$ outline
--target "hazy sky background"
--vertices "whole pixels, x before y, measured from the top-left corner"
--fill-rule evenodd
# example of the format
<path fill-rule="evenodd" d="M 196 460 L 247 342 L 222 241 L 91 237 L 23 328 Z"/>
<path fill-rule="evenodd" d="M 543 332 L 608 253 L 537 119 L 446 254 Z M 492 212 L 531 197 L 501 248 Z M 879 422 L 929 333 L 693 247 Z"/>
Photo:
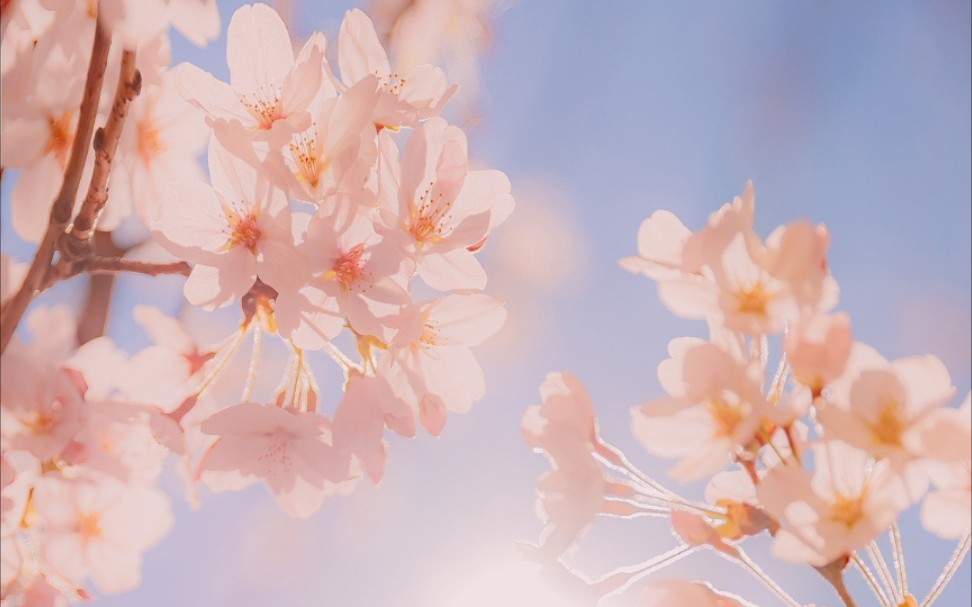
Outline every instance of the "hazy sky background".
<path fill-rule="evenodd" d="M 831 268 L 842 289 L 839 308 L 851 314 L 856 338 L 875 346 L 888 358 L 932 352 L 944 360 L 958 389 L 956 405 L 970 388 L 972 283 L 970 159 L 970 4 L 966 2 L 707 2 L 677 3 L 510 0 L 493 22 L 492 45 L 483 58 L 479 122 L 468 130 L 471 157 L 509 174 L 520 207 L 482 253 L 491 280 L 487 291 L 510 300 L 508 329 L 478 351 L 487 373 L 487 396 L 466 416 L 451 415 L 442 438 L 391 439 L 386 478 L 377 489 L 363 483 L 351 497 L 334 499 L 310 520 L 290 520 L 260 485 L 236 494 L 203 494 L 202 509 L 190 511 L 174 478 L 167 482 L 176 497 L 175 530 L 145 556 L 144 585 L 132 593 L 96 599 L 93 607 L 132 605 L 423 606 L 505 605 L 517 583 L 530 583 L 513 541 L 535 541 L 542 526 L 534 514 L 535 482 L 548 465 L 524 443 L 518 422 L 525 408 L 539 401 L 538 387 L 548 371 L 571 370 L 585 382 L 598 408 L 602 433 L 648 472 L 661 476 L 668 465 L 644 453 L 631 436 L 629 407 L 662 394 L 654 373 L 671 337 L 704 334 L 704 324 L 677 320 L 659 304 L 653 283 L 621 270 L 616 259 L 635 253 L 638 223 L 659 207 L 673 210 L 693 230 L 752 179 L 756 188 L 756 226 L 763 237 L 778 225 L 804 216 L 832 230 Z M 649 558 L 675 543 L 665 526 L 640 521 L 610 522 L 589 531 L 572 563 L 589 575 Z M 905 543 L 911 586 L 922 597 L 951 553 L 952 544 L 932 538 L 917 526 L 915 509 L 905 515 Z M 698 554 L 671 570 L 682 577 L 703 577 L 762 606 L 780 604 L 741 570 L 712 555 Z M 837 596 L 806 566 L 776 565 L 762 560 L 799 601 L 837 606 Z M 336 51 L 336 29 L 348 5 L 297 1 L 298 35 L 322 28 Z M 226 80 L 225 34 L 200 51 L 174 35 L 174 64 L 188 59 Z M 969 562 L 938 604 L 967 605 L 972 597 Z M 113 318 L 110 332 L 126 348 L 141 346 L 147 338 L 126 318 Z M 121 303 L 153 300 L 144 278 L 120 283 Z M 863 606 L 871 603 L 853 571 L 848 576 Z M 220 2 L 224 27 L 239 2 Z M 613 604 L 633 604 L 637 590 Z M 764 557 L 766 540 L 752 554 Z"/>

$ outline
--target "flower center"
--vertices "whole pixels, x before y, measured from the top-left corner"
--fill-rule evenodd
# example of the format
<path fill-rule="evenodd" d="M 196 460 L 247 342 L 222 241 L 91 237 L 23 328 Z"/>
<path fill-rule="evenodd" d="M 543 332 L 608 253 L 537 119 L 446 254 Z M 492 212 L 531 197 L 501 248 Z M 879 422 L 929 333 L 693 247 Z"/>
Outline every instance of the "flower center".
<path fill-rule="evenodd" d="M 327 279 L 339 281 L 345 290 L 350 290 L 354 284 L 364 273 L 361 263 L 361 258 L 364 251 L 364 244 L 356 245 L 336 259 L 331 269 L 324 274 Z"/>
<path fill-rule="evenodd" d="M 446 225 L 451 218 L 449 211 L 454 201 L 444 201 L 441 193 L 436 197 L 430 197 L 430 189 L 426 189 L 421 198 L 418 207 L 413 206 L 411 214 L 409 231 L 413 234 L 415 240 L 421 244 L 428 242 L 437 243 L 443 239 Z"/>
<path fill-rule="evenodd" d="M 161 139 L 161 131 L 156 125 L 151 108 L 139 123 L 137 128 L 138 138 L 138 152 L 143 162 L 146 166 L 150 166 L 155 157 L 164 152 L 166 148 Z"/>
<path fill-rule="evenodd" d="M 831 510 L 830 519 L 844 524 L 848 530 L 864 517 L 863 506 L 863 494 L 855 498 L 851 498 L 838 493 L 832 506 Z"/>
<path fill-rule="evenodd" d="M 738 312 L 761 315 L 765 315 L 767 305 L 773 295 L 764 288 L 762 282 L 758 282 L 750 288 L 739 289 L 736 293 Z"/>
<path fill-rule="evenodd" d="M 102 533 L 102 529 L 100 525 L 100 515 L 96 513 L 81 512 L 78 516 L 77 528 L 84 541 L 100 537 Z"/>
<path fill-rule="evenodd" d="M 276 120 L 284 117 L 283 114 L 279 94 L 274 93 L 272 96 L 261 90 L 259 95 L 252 97 L 245 95 L 240 95 L 240 101 L 257 122 L 257 128 L 262 129 L 270 129 Z"/>
<path fill-rule="evenodd" d="M 389 73 L 383 77 L 377 69 L 373 74 L 379 79 L 379 84 L 383 90 L 395 95 L 396 97 L 399 96 L 407 80 L 397 72 Z"/>
<path fill-rule="evenodd" d="M 870 426 L 872 436 L 875 442 L 881 445 L 900 447 L 902 445 L 901 436 L 906 426 L 906 422 L 899 417 L 900 403 L 890 395 L 884 395 L 882 399 L 877 419 Z"/>
<path fill-rule="evenodd" d="M 63 167 L 66 165 L 70 148 L 73 142 L 74 134 L 72 127 L 72 116 L 71 112 L 66 112 L 59 116 L 48 115 L 49 136 L 46 149 L 47 152 L 53 153 Z"/>
<path fill-rule="evenodd" d="M 257 222 L 257 213 L 254 211 L 245 215 L 241 215 L 230 209 L 224 206 L 224 212 L 227 218 L 231 232 L 228 242 L 224 245 L 224 249 L 229 249 L 238 246 L 244 246 L 249 249 L 252 253 L 256 254 L 256 247 L 262 235 Z"/>
<path fill-rule="evenodd" d="M 302 135 L 299 140 L 290 143 L 289 146 L 297 167 L 296 176 L 298 180 L 306 183 L 313 188 L 318 186 L 321 175 L 328 164 L 321 156 L 316 144 L 316 140 Z"/>
<path fill-rule="evenodd" d="M 730 437 L 734 434 L 737 427 L 743 418 L 743 413 L 738 402 L 726 399 L 721 396 L 709 401 L 709 410 L 715 425 L 715 436 L 722 437 Z"/>

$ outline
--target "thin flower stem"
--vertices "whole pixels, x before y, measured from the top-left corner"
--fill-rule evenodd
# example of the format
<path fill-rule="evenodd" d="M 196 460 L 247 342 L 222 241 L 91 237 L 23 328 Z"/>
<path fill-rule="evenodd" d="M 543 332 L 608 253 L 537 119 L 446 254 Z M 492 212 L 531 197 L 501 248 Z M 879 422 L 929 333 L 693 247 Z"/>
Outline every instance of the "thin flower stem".
<path fill-rule="evenodd" d="M 262 331 L 259 323 L 254 323 L 254 339 L 252 347 L 250 363 L 248 369 L 243 390 L 241 397 L 241 402 L 248 402 L 251 396 L 259 370 L 262 345 Z"/>
<path fill-rule="evenodd" d="M 641 504 L 631 499 L 615 497 L 606 497 L 604 501 L 608 503 L 616 503 L 625 504 L 635 509 L 629 512 L 625 512 L 621 513 L 608 510 L 602 510 L 598 515 L 614 518 L 637 518 L 643 516 L 651 516 L 655 517 L 666 518 L 670 516 L 671 509 L 660 506 Z"/>
<path fill-rule="evenodd" d="M 782 394 L 783 388 L 787 379 L 789 371 L 788 361 L 785 352 L 781 357 L 776 373 L 772 382 L 768 400 L 772 403 L 777 402 Z"/>
<path fill-rule="evenodd" d="M 352 369 L 360 371 L 360 367 L 329 341 L 324 342 L 323 350 L 340 365 L 342 366 L 346 374 Z"/>
<path fill-rule="evenodd" d="M 303 365 L 302 366 L 303 356 L 303 350 L 299 348 L 295 347 L 294 381 L 290 390 L 291 396 L 290 402 L 291 408 L 296 410 L 299 409 L 298 402 L 298 392 Z"/>
<path fill-rule="evenodd" d="M 30 302 L 50 270 L 53 257 L 65 228 L 69 225 L 93 131 L 112 37 L 99 18 L 96 25 L 76 131 L 61 187 L 52 205 L 47 228 L 22 284 L 13 297 L 6 303 L 0 316 L 0 356 L 5 351 Z"/>
<path fill-rule="evenodd" d="M 900 604 L 903 599 L 898 593 L 894 579 L 888 566 L 883 554 L 875 541 L 871 540 L 865 547 L 869 557 L 874 564 L 878 571 L 895 604 Z"/>
<path fill-rule="evenodd" d="M 794 432 L 792 423 L 783 428 L 785 433 L 789 447 L 795 458 L 798 464 L 802 464 L 802 457 Z"/>
<path fill-rule="evenodd" d="M 665 497 L 644 495 L 640 494 L 633 498 L 640 503 L 647 505 L 665 509 L 670 513 L 673 511 L 683 511 L 698 514 L 722 521 L 726 519 L 726 513 L 709 507 L 695 505 L 678 502 L 674 502 Z"/>
<path fill-rule="evenodd" d="M 887 596 L 866 564 L 855 551 L 851 557 L 851 561 L 862 575 L 872 592 L 879 601 L 883 607 L 891 607 L 891 604 Z"/>
<path fill-rule="evenodd" d="M 896 520 L 891 523 L 890 536 L 893 555 L 893 559 L 897 574 L 901 596 L 903 597 L 907 596 L 909 591 L 908 587 L 905 558 L 902 540 L 899 527 Z"/>
<path fill-rule="evenodd" d="M 952 555 L 952 556 L 933 586 L 927 597 L 921 603 L 920 607 L 930 607 L 938 597 L 958 570 L 969 550 L 970 546 L 970 535 L 968 532 L 958 545 Z"/>
<path fill-rule="evenodd" d="M 794 599 L 786 592 L 740 548 L 736 547 L 738 554 L 737 561 L 743 565 L 760 581 L 769 589 L 775 593 L 782 601 L 790 607 L 801 607 L 801 604 Z"/>
<path fill-rule="evenodd" d="M 608 443 L 603 441 L 598 437 L 595 444 L 595 454 L 599 459 L 614 470 L 621 472 L 641 483 L 647 488 L 659 493 L 658 497 L 669 499 L 674 503 L 689 509 L 700 511 L 707 514 L 714 512 L 708 505 L 694 502 L 680 496 L 645 474 L 631 463 L 624 454 Z M 724 518 L 724 513 L 720 512 L 710 515 L 720 518 Z"/>
<path fill-rule="evenodd" d="M 632 585 L 638 580 L 675 562 L 687 556 L 699 548 L 696 546 L 683 544 L 667 552 L 637 565 L 618 568 L 602 576 L 595 582 L 595 586 L 604 585 L 612 579 L 621 576 L 627 576 L 626 581 L 601 595 L 604 597 L 621 593 Z"/>
<path fill-rule="evenodd" d="M 218 361 L 211 372 L 206 376 L 197 391 L 197 394 L 200 398 L 205 392 L 220 375 L 230 360 L 234 357 L 248 330 L 247 328 L 240 328 L 235 333 L 230 344 L 225 353 Z"/>

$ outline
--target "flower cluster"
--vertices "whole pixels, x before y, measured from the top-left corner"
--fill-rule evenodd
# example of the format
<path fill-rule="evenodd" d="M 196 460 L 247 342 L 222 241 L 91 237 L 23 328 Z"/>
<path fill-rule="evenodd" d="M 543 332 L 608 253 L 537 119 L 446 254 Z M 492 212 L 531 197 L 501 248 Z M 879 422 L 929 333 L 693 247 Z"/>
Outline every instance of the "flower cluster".
<path fill-rule="evenodd" d="M 554 468 L 539 481 L 540 505 L 546 524 L 537 553 L 552 566 L 599 515 L 630 517 L 648 515 L 668 517 L 680 541 L 676 551 L 594 583 L 596 599 L 701 547 L 708 547 L 751 570 L 788 604 L 799 606 L 742 551 L 741 540 L 765 532 L 773 535 L 773 554 L 780 559 L 814 566 L 834 587 L 845 604 L 853 605 L 841 573 L 850 562 L 862 571 L 881 605 L 919 605 L 907 584 L 896 519 L 906 509 L 920 502 L 922 523 L 929 532 L 961 543 L 922 605 L 930 604 L 955 572 L 968 549 L 972 506 L 972 416 L 968 394 L 958 409 L 951 407 L 956 391 L 942 362 L 932 356 L 915 356 L 889 361 L 868 345 L 853 340 L 848 314 L 834 311 L 838 289 L 827 265 L 828 229 L 801 219 L 778 228 L 764 241 L 753 231 L 754 193 L 750 183 L 742 194 L 710 216 L 707 226 L 693 233 L 668 211 L 658 210 L 639 227 L 638 255 L 620 260 L 623 267 L 656 280 L 661 301 L 678 317 L 706 320 L 709 338 L 680 337 L 669 343 L 669 357 L 658 366 L 658 378 L 667 395 L 632 408 L 634 435 L 649 453 L 676 461 L 668 473 L 679 482 L 708 480 L 704 502 L 683 498 L 644 473 L 599 436 L 592 401 L 578 380 L 568 373 L 551 373 L 541 388 L 543 403 L 527 411 L 522 424 L 528 443 L 547 454 Z M 646 589 L 641 604 L 739 604 L 701 585 L 666 583 Z M 891 536 L 898 576 L 895 582 L 875 540 L 887 530 Z M 872 557 L 879 575 L 872 573 L 860 555 Z M 779 353 L 779 365 L 769 367 L 770 353 Z"/>
<path fill-rule="evenodd" d="M 227 32 L 228 83 L 188 63 L 169 68 L 168 23 L 199 44 L 219 33 L 215 2 L 23 1 L 3 6 L 3 166 L 19 169 L 12 199 L 13 226 L 22 239 L 41 243 L 30 269 L 3 256 L 2 510 L 2 598 L 29 604 L 56 604 L 89 596 L 88 579 L 103 593 L 130 589 L 139 582 L 141 554 L 166 534 L 173 522 L 168 498 L 155 487 L 166 454 L 177 453 L 191 490 L 198 481 L 215 490 L 236 489 L 263 480 L 287 513 L 309 517 L 329 494 L 349 492 L 360 478 L 382 479 L 386 455 L 385 430 L 410 438 L 420 426 L 435 436 L 443 431 L 449 412 L 464 412 L 485 393 L 483 373 L 470 349 L 497 331 L 506 319 L 502 302 L 483 293 L 487 277 L 475 254 L 514 208 L 508 177 L 496 170 L 470 170 L 465 133 L 439 115 L 454 92 L 441 69 L 427 64 L 400 71 L 392 67 L 369 18 L 359 10 L 347 11 L 338 34 L 336 67 L 326 58 L 326 36 L 315 32 L 296 53 L 285 25 L 275 10 L 263 4 L 245 5 L 233 14 Z M 154 306 L 137 305 L 133 313 L 154 343 L 129 356 L 105 337 L 79 342 L 75 318 L 66 307 L 34 307 L 24 320 L 33 337 L 12 333 L 31 298 L 60 279 L 98 270 L 185 274 L 184 299 L 201 310 L 238 309 L 236 322 L 218 338 L 203 334 Z M 160 263 L 100 255 L 95 237 L 119 227 L 172 257 Z M 330 356 L 344 373 L 336 403 L 325 403 L 309 357 L 319 350 Z M 264 395 L 260 389 L 274 370 L 259 357 L 266 337 L 289 351 L 289 361 Z M 118 79 L 114 99 L 98 98 L 105 73 Z M 207 150 L 208 181 L 194 156 Z M 94 154 L 85 154 L 96 120 L 104 125 L 93 134 Z M 246 342 L 252 347 L 248 363 L 239 354 Z"/>

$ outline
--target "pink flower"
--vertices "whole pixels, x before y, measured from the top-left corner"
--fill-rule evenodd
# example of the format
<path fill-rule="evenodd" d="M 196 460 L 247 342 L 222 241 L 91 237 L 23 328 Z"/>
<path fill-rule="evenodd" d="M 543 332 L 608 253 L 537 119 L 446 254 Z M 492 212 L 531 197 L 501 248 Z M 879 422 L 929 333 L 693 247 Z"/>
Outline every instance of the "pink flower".
<path fill-rule="evenodd" d="M 842 312 L 831 315 L 818 315 L 801 319 L 787 334 L 785 340 L 786 354 L 796 380 L 818 394 L 827 383 L 840 376 L 843 372 L 851 351 L 852 337 L 849 317 Z"/>
<path fill-rule="evenodd" d="M 294 290 L 302 284 L 304 259 L 297 252 L 291 228 L 291 213 L 288 198 L 265 174 L 231 155 L 214 141 L 210 141 L 209 164 L 213 187 L 200 182 L 175 183 L 165 191 L 163 203 L 151 225 L 155 237 L 168 250 L 179 258 L 196 263 L 183 289 L 188 302 L 210 309 L 223 306 L 240 299 L 250 288 L 258 277 L 277 291 Z"/>
<path fill-rule="evenodd" d="M 481 342 L 498 330 L 505 320 L 506 313 L 500 301 L 482 294 L 454 295 L 444 297 L 411 305 L 403 310 L 400 317 L 399 331 L 378 363 L 378 371 L 387 378 L 395 393 L 408 402 L 417 404 L 422 425 L 433 434 L 439 434 L 445 422 L 446 411 L 465 412 L 485 393 L 485 385 L 481 368 L 468 347 Z"/>
<path fill-rule="evenodd" d="M 815 566 L 823 566 L 870 541 L 886 529 L 911 502 L 902 479 L 894 473 L 886 459 L 871 464 L 867 453 L 840 441 L 829 441 L 814 447 L 814 473 L 792 463 L 776 466 L 769 471 L 757 488 L 758 497 L 765 510 L 782 524 L 773 544 L 773 553 L 783 560 L 809 563 Z"/>
<path fill-rule="evenodd" d="M 218 412 L 202 423 L 201 432 L 219 437 L 200 461 L 198 474 L 215 489 L 237 488 L 259 478 L 265 480 L 282 508 L 293 516 L 308 517 L 321 506 L 324 497 L 333 491 L 333 484 L 348 479 L 348 457 L 334 448 L 330 441 L 330 425 L 327 419 L 316 413 L 291 411 L 283 408 L 247 403 L 241 403 Z"/>
<path fill-rule="evenodd" d="M 337 192 L 355 193 L 362 188 L 377 159 L 377 145 L 371 116 L 378 98 L 376 91 L 377 84 L 374 78 L 365 78 L 339 96 L 319 94 L 309 108 L 314 119 L 310 129 L 296 134 L 282 153 L 271 155 L 271 161 L 282 166 L 282 172 L 288 176 L 288 189 L 292 197 L 319 203 L 328 195 Z"/>
<path fill-rule="evenodd" d="M 528 444 L 535 448 L 544 450 L 558 461 L 566 460 L 577 454 L 588 456 L 599 441 L 594 408 L 589 395 L 580 381 L 573 374 L 565 373 L 549 373 L 540 388 L 543 404 L 530 406 L 523 416 L 522 427 Z"/>
<path fill-rule="evenodd" d="M 559 555 L 565 551 L 587 530 L 596 515 L 608 509 L 604 498 L 609 487 L 603 471 L 593 454 L 600 441 L 597 432 L 594 409 L 589 395 L 579 380 L 570 373 L 549 373 L 540 388 L 543 404 L 529 407 L 523 418 L 522 427 L 528 443 L 535 448 L 545 450 L 554 468 L 542 476 L 538 483 L 539 503 L 543 520 L 546 524 L 541 541 L 542 550 L 551 555 Z"/>
<path fill-rule="evenodd" d="M 925 496 L 921 509 L 921 520 L 926 530 L 948 539 L 959 539 L 969 533 L 972 516 L 972 403 L 972 394 L 968 394 L 959 409 L 938 409 L 930 415 L 923 432 L 927 453 L 938 461 L 926 461 L 931 480 L 935 488 Z"/>
<path fill-rule="evenodd" d="M 372 481 L 376 483 L 382 478 L 387 451 L 383 438 L 386 425 L 404 437 L 413 437 L 415 433 L 414 413 L 409 405 L 394 394 L 384 378 L 364 375 L 352 370 L 346 385 L 344 394 L 334 415 L 333 431 L 334 447 L 359 457 Z"/>
<path fill-rule="evenodd" d="M 140 582 L 141 554 L 167 534 L 173 523 L 169 502 L 164 494 L 152 487 L 127 485 L 111 478 L 103 478 L 95 482 L 82 480 L 68 481 L 45 475 L 35 486 L 35 506 L 44 530 L 43 553 L 46 560 L 54 570 L 68 579 L 76 582 L 88 575 L 101 592 L 118 592 L 134 588 Z"/>
<path fill-rule="evenodd" d="M 392 192 L 397 187 L 397 206 L 389 195 L 382 198 L 391 203 L 383 208 L 382 220 L 417 265 L 417 272 L 428 285 L 438 290 L 481 289 L 486 285 L 486 274 L 470 250 L 485 239 L 490 229 L 507 217 L 513 207 L 509 179 L 499 171 L 468 171 L 466 137 L 458 127 L 448 125 L 443 119 L 434 118 L 422 125 L 407 142 L 400 172 L 400 183 L 389 184 L 399 173 L 396 166 L 383 174 L 382 192 Z"/>
<path fill-rule="evenodd" d="M 133 311 L 135 318 L 146 330 L 155 343 L 137 352 L 126 362 L 123 370 L 117 377 L 118 387 L 122 393 L 137 400 L 157 404 L 163 411 L 170 412 L 177 408 L 201 383 L 207 363 L 213 358 L 215 352 L 200 347 L 178 320 L 166 314 L 154 306 L 136 305 Z"/>
<path fill-rule="evenodd" d="M 449 88 L 445 75 L 440 68 L 421 64 L 404 75 L 392 69 L 384 49 L 379 41 L 371 20 L 358 8 L 346 12 L 339 34 L 339 64 L 342 80 L 349 87 L 371 76 L 377 77 L 381 95 L 374 113 L 373 121 L 376 125 L 397 128 L 402 125 L 416 126 L 418 121 L 438 114 L 458 87 L 454 85 Z"/>
<path fill-rule="evenodd" d="M 312 276 L 308 284 L 295 293 L 281 292 L 277 298 L 275 313 L 281 334 L 290 337 L 299 347 L 315 350 L 337 335 L 347 322 L 358 334 L 375 336 L 383 340 L 390 339 L 390 329 L 401 306 L 411 301 L 405 287 L 407 278 L 402 270 L 402 260 L 397 249 L 375 232 L 372 217 L 366 206 L 346 196 L 333 196 L 323 203 L 320 210 L 311 220 L 300 249 L 309 261 L 308 268 Z"/>
<path fill-rule="evenodd" d="M 670 473 L 673 477 L 683 481 L 696 480 L 718 471 L 733 460 L 736 453 L 746 448 L 753 439 L 769 409 L 760 389 L 761 369 L 758 364 L 745 362 L 716 344 L 693 338 L 679 338 L 670 343 L 669 352 L 672 357 L 659 365 L 659 379 L 671 396 L 654 400 L 632 409 L 634 434 L 648 451 L 664 457 L 683 457 Z"/>
<path fill-rule="evenodd" d="M 162 85 L 143 85 L 139 96 L 132 102 L 112 168 L 110 186 L 112 205 L 117 209 L 134 209 L 146 226 L 157 214 L 165 184 L 176 181 L 201 181 L 204 177 L 196 157 L 205 146 L 208 136 L 201 112 L 180 97 L 169 75 Z"/>
<path fill-rule="evenodd" d="M 895 469 L 905 472 L 912 498 L 916 500 L 928 485 L 919 460 L 928 449 L 923 436 L 925 420 L 948 401 L 955 391 L 947 370 L 938 358 L 931 356 L 912 356 L 888 362 L 875 351 L 861 344 L 855 344 L 844 375 L 830 384 L 831 391 L 824 406 L 819 407 L 818 418 L 828 436 L 840 439 L 868 452 L 876 458 L 889 458 Z"/>
<path fill-rule="evenodd" d="M 217 80 L 210 74 L 191 64 L 183 63 L 176 67 L 176 80 L 180 93 L 189 101 L 205 112 L 216 136 L 226 148 L 241 156 L 252 154 L 252 142 L 266 142 L 272 150 L 289 142 L 292 135 L 309 127 L 311 122 L 308 107 L 322 83 L 323 50 L 317 37 L 312 38 L 295 59 L 288 31 L 277 12 L 265 4 L 243 5 L 233 14 L 227 32 L 227 60 L 230 72 L 230 84 Z"/>

